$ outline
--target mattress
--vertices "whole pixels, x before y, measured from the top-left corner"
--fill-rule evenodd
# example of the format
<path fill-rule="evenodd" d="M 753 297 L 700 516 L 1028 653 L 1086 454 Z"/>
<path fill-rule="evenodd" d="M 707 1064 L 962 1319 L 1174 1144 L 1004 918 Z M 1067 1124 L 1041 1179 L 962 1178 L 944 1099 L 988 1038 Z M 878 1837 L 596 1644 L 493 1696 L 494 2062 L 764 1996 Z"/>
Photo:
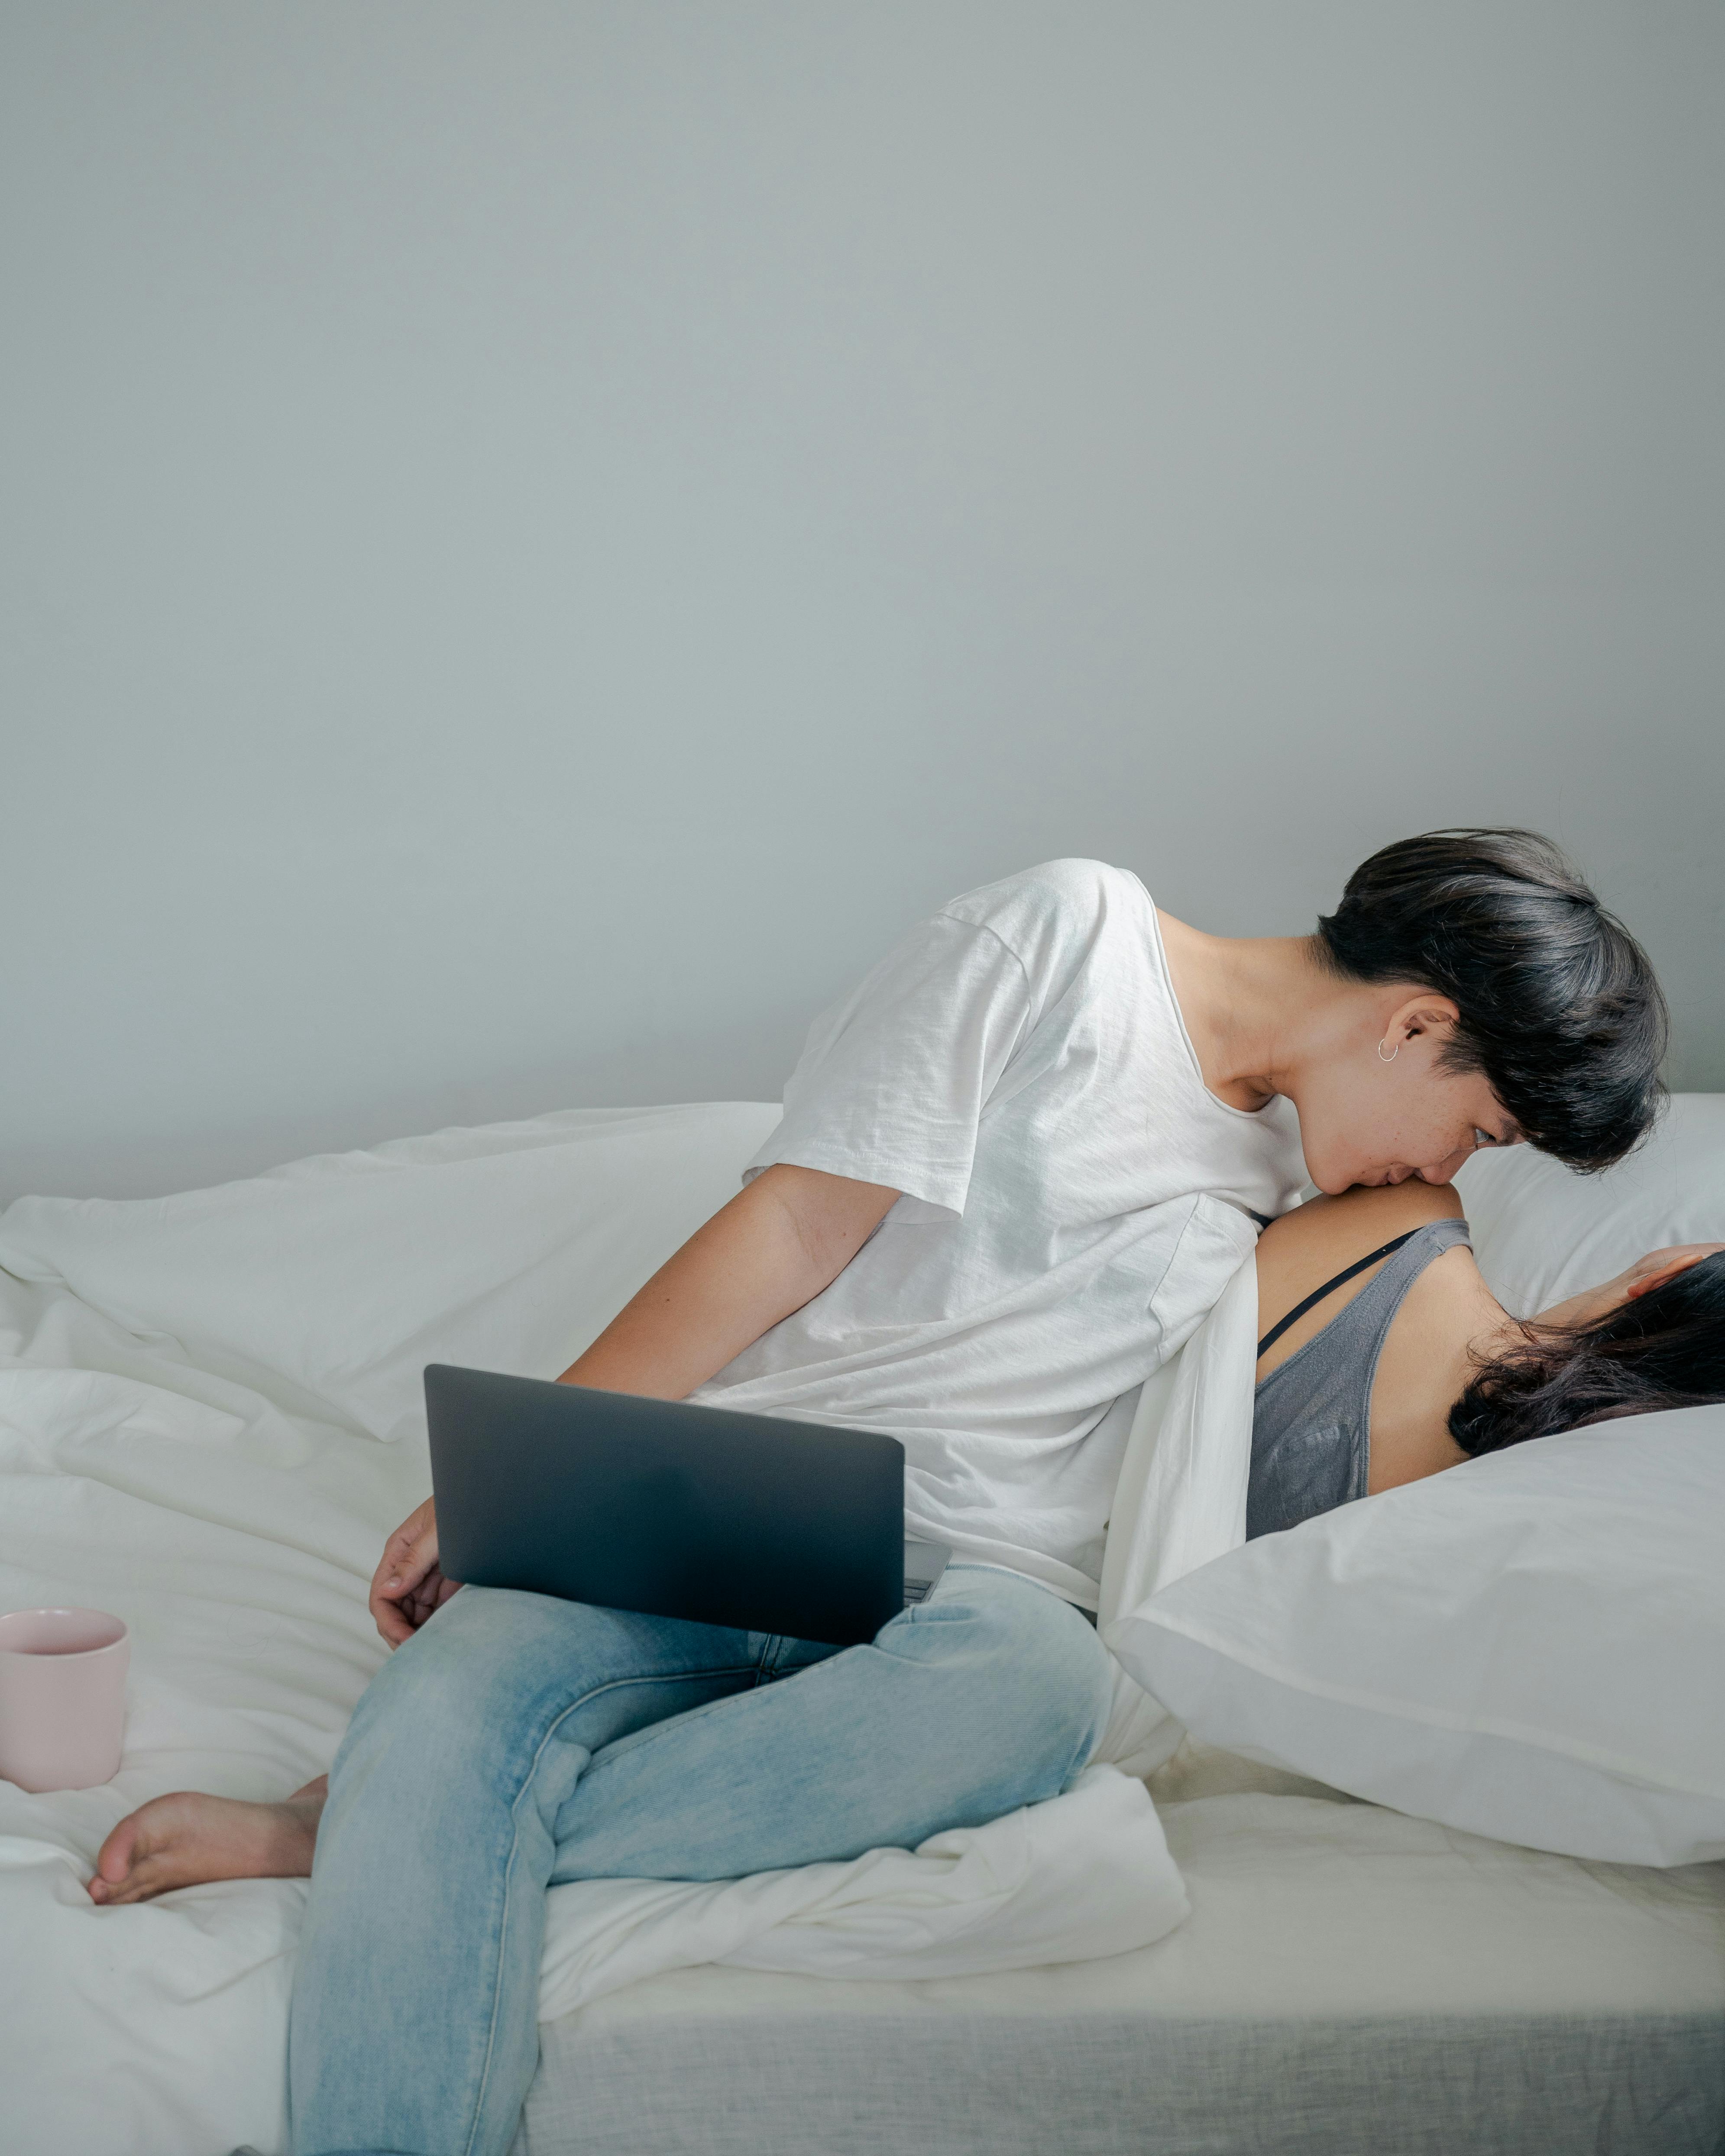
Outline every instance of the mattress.
<path fill-rule="evenodd" d="M 1156 1945 L 1109 1960 L 950 1980 L 848 1982 L 704 1968 L 652 1978 L 547 2025 L 515 2156 L 1452 2156 L 1463 2150 L 1493 2156 L 1718 2156 L 1725 2148 L 1725 1863 L 1666 1871 L 1585 1863 L 1454 1832 L 1190 1743 L 1150 1783 L 1194 1906 L 1188 1922 Z"/>

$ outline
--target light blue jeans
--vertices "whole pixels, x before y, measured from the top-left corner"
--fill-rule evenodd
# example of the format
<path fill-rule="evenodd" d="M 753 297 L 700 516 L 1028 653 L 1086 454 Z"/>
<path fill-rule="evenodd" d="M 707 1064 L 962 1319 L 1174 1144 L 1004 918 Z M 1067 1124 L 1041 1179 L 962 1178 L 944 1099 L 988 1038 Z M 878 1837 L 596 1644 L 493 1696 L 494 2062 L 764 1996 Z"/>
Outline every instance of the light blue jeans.
<path fill-rule="evenodd" d="M 293 2146 L 298 2156 L 504 2156 L 538 2059 L 536 2005 L 547 1885 L 583 1877 L 722 1878 L 900 1845 L 1057 1794 L 1088 1762 L 1109 1712 L 1111 1666 L 1093 1627 L 1076 1609 L 1026 1579 L 984 1566 L 951 1564 L 928 1602 L 891 1620 L 871 1644 L 847 1649 L 601 1609 L 521 1592 L 465 1588 L 393 1656 L 362 1697 L 330 1772 L 294 1991 L 289 2050 Z"/>

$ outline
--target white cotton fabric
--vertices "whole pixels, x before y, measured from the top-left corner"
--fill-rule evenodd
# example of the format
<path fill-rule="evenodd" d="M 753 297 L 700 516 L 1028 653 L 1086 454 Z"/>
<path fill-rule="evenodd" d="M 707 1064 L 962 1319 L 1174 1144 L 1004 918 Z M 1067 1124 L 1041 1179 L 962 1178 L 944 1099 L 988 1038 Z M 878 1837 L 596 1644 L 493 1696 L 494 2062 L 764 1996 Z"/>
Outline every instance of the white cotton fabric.
<path fill-rule="evenodd" d="M 1067 1793 L 981 1826 L 937 1834 L 913 1851 L 880 1848 L 850 1861 L 816 1864 L 714 1883 L 601 1880 L 555 1887 L 541 1976 L 540 2020 L 553 2020 L 623 1985 L 673 1969 L 717 1962 L 760 1970 L 876 1980 L 947 1977 L 1088 1959 L 1131 1951 L 1167 1934 L 1190 1910 L 1144 1784 L 1106 1763 L 1088 1767 Z"/>
<path fill-rule="evenodd" d="M 239 2144 L 284 2152 L 286 2012 L 305 1888 L 299 1881 L 242 1881 L 188 1889 L 136 1907 L 96 1909 L 83 1888 L 108 1830 L 146 1799 L 182 1788 L 253 1799 L 279 1798 L 327 1768 L 355 1703 L 386 1654 L 366 1609 L 366 1584 L 384 1537 L 430 1486 L 422 1425 L 408 1405 L 427 1358 L 555 1366 L 568 1334 L 599 1323 L 688 1232 L 706 1192 L 719 1203 L 777 1111 L 751 1103 L 581 1115 L 404 1142 L 164 1202 L 19 1201 L 0 1224 L 0 1608 L 87 1604 L 124 1617 L 134 1635 L 125 1756 L 115 1781 L 92 1790 L 33 1796 L 0 1783 L 0 1938 L 14 1974 L 0 2029 L 5 2147 L 66 2156 L 215 2156 Z M 814 1976 L 947 1977 L 1114 1955 L 1163 1936 L 1185 1912 L 1181 1882 L 1142 1784 L 1098 1764 L 1062 1798 L 922 1845 L 718 1885 L 574 1882 L 550 1894 L 540 2011 L 552 2016 L 648 1974 L 715 1959 Z M 72 1291 L 58 1257 L 108 1308 Z"/>
<path fill-rule="evenodd" d="M 1481 1150 L 1466 1163 L 1456 1178 L 1482 1274 L 1507 1309 L 1518 1317 L 1531 1317 L 1619 1274 L 1646 1252 L 1682 1244 L 1725 1240 L 1725 1094 L 1676 1094 L 1651 1136 L 1622 1162 L 1597 1175 L 1578 1176 L 1553 1158 L 1528 1146 Z"/>
<path fill-rule="evenodd" d="M 1625 1419 L 1513 1447 L 1260 1537 L 1165 1589 L 1111 1626 L 1108 1642 L 1137 1680 L 1202 1740 L 1451 1827 L 1587 1860 L 1674 1867 L 1725 1857 L 1725 1406 L 1712 1404 Z"/>
<path fill-rule="evenodd" d="M 905 1444 L 908 1531 L 1032 1578 L 1088 1609 L 1097 1608 L 1104 1526 L 1139 1385 L 1191 1335 L 1257 1240 L 1256 1221 L 1287 1210 L 1306 1179 L 1294 1109 L 1280 1098 L 1255 1113 L 1231 1108 L 1208 1092 L 1171 987 L 1154 905 L 1137 876 L 1093 860 L 1050 861 L 958 898 L 909 934 L 847 997 L 816 1021 L 786 1093 L 784 1118 L 746 1171 L 790 1162 L 903 1193 L 868 1242 L 825 1292 L 771 1329 L 690 1397 L 697 1402 L 886 1431 Z"/>
<path fill-rule="evenodd" d="M 672 1252 L 736 1192 L 740 1167 L 780 1119 L 775 1104 L 722 1102 L 632 1109 L 586 1110 L 387 1142 L 371 1149 L 304 1158 L 254 1178 L 146 1201 L 20 1198 L 0 1218 L 0 1265 L 19 1278 L 60 1284 L 130 1332 L 318 1419 L 386 1441 L 424 1438 L 423 1367 L 433 1360 L 548 1378 L 566 1369 Z"/>
<path fill-rule="evenodd" d="M 1175 1583 L 1244 1544 L 1250 1468 L 1258 1311 L 1256 1260 L 1244 1259 L 1216 1305 L 1184 1350 L 1143 1387 L 1116 1489 L 1108 1527 L 1098 1618 L 1099 1634 L 1113 1652 L 1115 1621 Z M 1097 1754 L 1134 1774 L 1149 1774 L 1171 1758 L 1185 1732 L 1167 1707 L 1145 1690 L 1127 1664 L 1116 1656 L 1112 1712 Z"/>

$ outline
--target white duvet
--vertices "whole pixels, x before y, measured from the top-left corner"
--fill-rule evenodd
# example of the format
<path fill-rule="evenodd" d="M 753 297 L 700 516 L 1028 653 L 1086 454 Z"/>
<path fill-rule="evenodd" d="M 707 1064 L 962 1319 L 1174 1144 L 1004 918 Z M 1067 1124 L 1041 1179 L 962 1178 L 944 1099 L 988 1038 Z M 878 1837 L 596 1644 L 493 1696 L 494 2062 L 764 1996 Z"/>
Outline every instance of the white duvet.
<path fill-rule="evenodd" d="M 252 1181 L 155 1202 L 19 1200 L 0 1221 L 0 1608 L 80 1602 L 124 1615 L 134 1636 L 126 1758 L 117 1780 L 100 1789 L 33 1798 L 0 1783 L 0 1928 L 7 1979 L 0 2041 L 7 2156 L 221 2156 L 240 2143 L 283 2149 L 285 2016 L 304 1884 L 259 1880 L 187 1889 L 143 1906 L 98 1911 L 82 1886 L 109 1827 L 148 1796 L 185 1786 L 253 1799 L 279 1796 L 327 1768 L 354 1702 L 384 1656 L 364 1603 L 381 1539 L 427 1491 L 418 1373 L 430 1358 L 550 1375 L 566 1365 L 668 1253 L 728 1195 L 777 1109 L 734 1105 L 566 1114 L 306 1162 Z M 540 2012 L 547 2020 L 645 1975 L 709 1962 L 847 1978 L 946 1976 L 1118 1954 L 1162 1937 L 1187 1913 L 1185 1893 L 1143 1783 L 1116 1765 L 1096 1764 L 1061 1799 L 903 1851 L 717 1884 L 583 1881 L 552 1891 Z M 1248 1265 L 1177 1366 L 1146 1387 L 1110 1529 L 1103 1621 L 1239 1540 L 1243 1512 L 1255 1296 Z M 1122 1676 L 1103 1757 L 1142 1773 L 1169 1754 L 1179 1731 Z"/>

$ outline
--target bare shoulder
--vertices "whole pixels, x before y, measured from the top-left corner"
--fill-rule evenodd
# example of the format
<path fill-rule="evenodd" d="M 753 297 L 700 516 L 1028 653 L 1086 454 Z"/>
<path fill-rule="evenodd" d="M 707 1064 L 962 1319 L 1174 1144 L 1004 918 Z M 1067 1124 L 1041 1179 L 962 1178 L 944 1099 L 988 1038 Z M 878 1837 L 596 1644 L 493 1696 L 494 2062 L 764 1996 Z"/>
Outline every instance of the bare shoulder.
<path fill-rule="evenodd" d="M 1351 1190 L 1335 1196 L 1316 1199 L 1273 1221 L 1259 1239 L 1257 1251 L 1260 1335 L 1265 1334 L 1315 1290 L 1388 1242 L 1438 1219 L 1462 1218 L 1463 1209 L 1452 1185 L 1433 1186 L 1412 1179 L 1397 1186 Z M 1373 1266 L 1344 1285 L 1284 1334 L 1260 1364 L 1263 1375 L 1296 1351 L 1335 1316 L 1372 1278 Z"/>
<path fill-rule="evenodd" d="M 1259 1238 L 1259 1256 L 1280 1261 L 1282 1254 L 1308 1254 L 1319 1260 L 1333 1254 L 1339 1268 L 1399 1235 L 1441 1219 L 1463 1217 L 1463 1207 L 1452 1184 L 1436 1186 L 1412 1178 L 1396 1186 L 1352 1189 L 1335 1196 L 1320 1196 L 1272 1221 Z"/>

